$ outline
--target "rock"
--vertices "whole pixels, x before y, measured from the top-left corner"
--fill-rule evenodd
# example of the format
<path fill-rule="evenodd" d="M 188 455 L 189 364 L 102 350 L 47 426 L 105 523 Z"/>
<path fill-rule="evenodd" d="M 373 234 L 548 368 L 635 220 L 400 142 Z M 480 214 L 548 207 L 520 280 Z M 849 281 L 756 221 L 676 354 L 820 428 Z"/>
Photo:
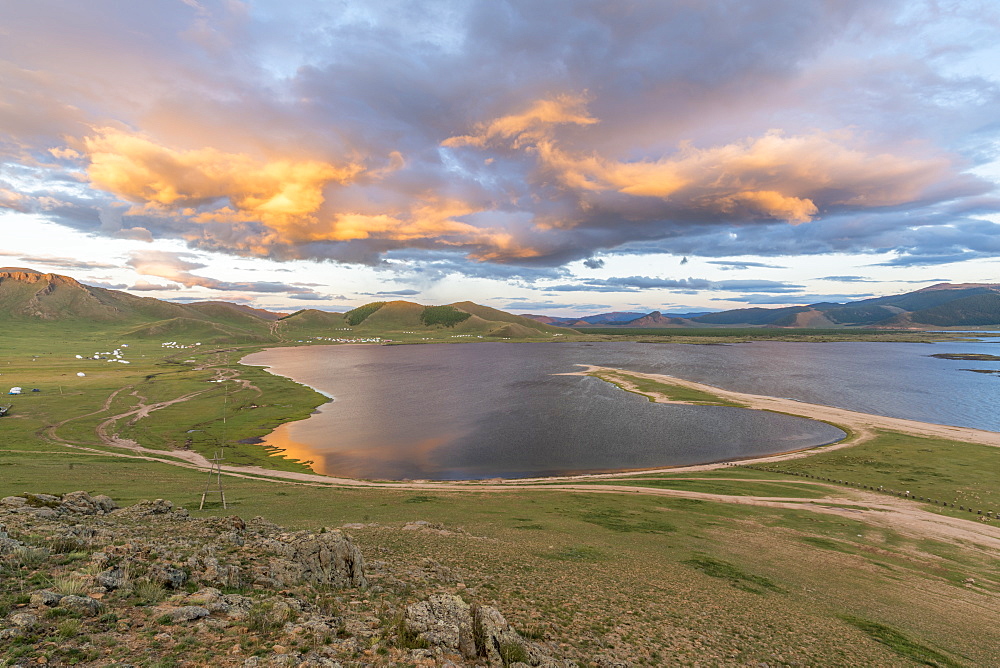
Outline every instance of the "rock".
<path fill-rule="evenodd" d="M 8 496 L 0 499 L 0 505 L 13 508 L 22 507 L 27 504 L 27 499 L 23 497 L 17 496 Z"/>
<path fill-rule="evenodd" d="M 474 613 L 474 621 L 478 639 L 483 643 L 479 650 L 486 655 L 492 665 L 504 666 L 511 663 L 511 652 L 517 652 L 528 659 L 528 652 L 523 640 L 514 628 L 510 625 L 499 611 L 489 606 L 476 606 Z"/>
<path fill-rule="evenodd" d="M 188 577 L 186 572 L 182 570 L 168 566 L 157 564 L 150 571 L 150 579 L 161 584 L 166 588 L 175 590 L 182 588 L 187 581 Z"/>
<path fill-rule="evenodd" d="M 32 515 L 36 517 L 50 519 L 58 517 L 59 515 L 56 511 L 51 508 L 43 506 L 42 507 L 26 506 L 25 507 L 17 508 L 16 511 L 21 514 Z"/>
<path fill-rule="evenodd" d="M 96 505 L 88 493 L 84 491 L 77 491 L 69 493 L 63 494 L 59 509 L 65 512 L 90 515 L 96 514 Z"/>
<path fill-rule="evenodd" d="M 274 549 L 284 558 L 272 559 L 266 576 L 286 585 L 292 585 L 304 582 L 316 585 L 327 585 L 337 587 L 363 587 L 368 584 L 364 574 L 364 561 L 360 551 L 351 541 L 349 537 L 335 531 L 320 534 L 292 535 L 284 542 L 275 542 Z"/>
<path fill-rule="evenodd" d="M 85 616 L 94 616 L 98 615 L 102 607 L 100 602 L 88 596 L 77 596 L 72 595 L 68 596 L 64 596 L 60 599 L 58 607 L 77 612 Z"/>
<path fill-rule="evenodd" d="M 408 631 L 427 641 L 431 645 L 458 651 L 467 658 L 475 657 L 477 653 L 473 628 L 472 608 L 458 596 L 450 595 L 435 595 L 426 600 L 407 606 L 404 618 L 404 625 Z"/>
<path fill-rule="evenodd" d="M 255 603 L 254 599 L 236 594 L 224 595 L 219 603 L 220 611 L 226 613 L 231 619 L 240 619 L 245 618 Z"/>
<path fill-rule="evenodd" d="M 23 542 L 10 538 L 4 525 L 0 525 L 0 555 L 3 555 L 11 553 L 18 547 L 23 547 Z"/>
<path fill-rule="evenodd" d="M 37 624 L 38 620 L 37 616 L 33 614 L 24 612 L 15 612 L 8 617 L 8 621 L 11 626 L 19 628 L 32 628 Z"/>
<path fill-rule="evenodd" d="M 174 505 L 171 501 L 162 499 L 156 499 L 155 501 L 141 500 L 132 506 L 123 509 L 118 512 L 134 517 L 142 517 L 158 515 L 165 515 L 170 513 L 174 510 Z"/>
<path fill-rule="evenodd" d="M 27 494 L 24 498 L 26 499 L 27 505 L 38 507 L 46 507 L 53 508 L 59 505 L 60 498 L 49 494 Z"/>
<path fill-rule="evenodd" d="M 86 491 L 77 491 L 64 494 L 58 508 L 64 512 L 80 514 L 91 515 L 106 513 L 118 508 L 117 504 L 109 497 L 105 495 L 100 495 L 96 497 L 91 497 Z"/>
<path fill-rule="evenodd" d="M 222 594 L 218 589 L 210 587 L 206 587 L 186 596 L 184 600 L 189 604 L 194 605 L 199 605 L 207 607 L 220 603 L 222 599 Z"/>
<path fill-rule="evenodd" d="M 167 610 L 166 614 L 170 616 L 171 620 L 175 622 L 192 621 L 206 617 L 210 615 L 210 611 L 201 606 L 190 605 Z"/>
<path fill-rule="evenodd" d="M 40 590 L 31 594 L 30 601 L 30 605 L 34 607 L 56 607 L 64 596 L 50 590 Z"/>
<path fill-rule="evenodd" d="M 108 590 L 114 590 L 123 586 L 127 579 L 127 574 L 125 570 L 119 567 L 115 567 L 104 571 L 100 573 L 94 578 L 97 585 L 103 587 Z"/>

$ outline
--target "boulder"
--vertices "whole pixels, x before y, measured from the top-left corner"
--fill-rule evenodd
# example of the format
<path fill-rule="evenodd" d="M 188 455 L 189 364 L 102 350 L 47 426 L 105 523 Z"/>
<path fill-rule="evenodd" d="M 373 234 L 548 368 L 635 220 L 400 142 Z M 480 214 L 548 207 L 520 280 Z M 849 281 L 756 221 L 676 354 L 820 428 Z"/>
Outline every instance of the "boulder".
<path fill-rule="evenodd" d="M 58 607 L 70 610 L 81 614 L 85 616 L 98 616 L 102 606 L 99 601 L 88 596 L 78 596 L 71 595 L 64 596 L 60 599 Z"/>
<path fill-rule="evenodd" d="M 105 495 L 99 495 L 93 498 L 86 491 L 78 491 L 68 493 L 63 495 L 58 508 L 64 512 L 89 515 L 102 514 L 106 513 L 118 508 L 117 504 L 109 497 Z"/>
<path fill-rule="evenodd" d="M 447 648 L 459 652 L 468 659 L 477 655 L 474 632 L 472 608 L 459 597 L 452 595 L 435 595 L 426 600 L 408 606 L 404 616 L 404 623 L 406 630 L 427 641 L 430 645 Z"/>
<path fill-rule="evenodd" d="M 22 507 L 27 504 L 27 500 L 25 497 L 15 496 L 8 496 L 0 499 L 0 505 L 12 508 Z"/>
<path fill-rule="evenodd" d="M 116 567 L 104 571 L 100 573 L 94 578 L 97 585 L 112 591 L 122 587 L 125 583 L 127 579 L 127 574 L 124 568 Z"/>
<path fill-rule="evenodd" d="M 192 605 L 170 609 L 165 611 L 173 622 L 193 621 L 210 615 L 210 611 L 204 607 Z"/>
<path fill-rule="evenodd" d="M 363 587 L 368 585 L 364 573 L 364 560 L 361 553 L 348 536 L 336 531 L 317 534 L 294 534 L 287 537 L 285 541 L 274 541 L 273 548 L 281 557 L 271 560 L 266 576 L 286 585 L 305 583 L 338 587 Z"/>
<path fill-rule="evenodd" d="M 18 547 L 23 547 L 23 543 L 15 539 L 9 537 L 5 525 L 0 524 L 0 555 L 3 555 L 11 553 Z"/>
<path fill-rule="evenodd" d="M 30 597 L 30 605 L 34 607 L 56 607 L 64 596 L 50 590 L 41 590 L 32 593 Z"/>
<path fill-rule="evenodd" d="M 489 606 L 476 606 L 474 610 L 474 623 L 477 630 L 477 638 L 482 644 L 477 650 L 487 657 L 492 665 L 505 666 L 512 663 L 512 659 L 519 660 L 529 660 L 529 652 L 525 642 L 518 633 L 506 620 L 498 610 Z"/>
<path fill-rule="evenodd" d="M 20 628 L 31 628 L 37 625 L 38 619 L 36 615 L 24 612 L 15 612 L 8 617 L 9 626 Z"/>
<path fill-rule="evenodd" d="M 179 589 L 187 582 L 188 576 L 185 571 L 169 566 L 155 564 L 150 571 L 149 576 L 152 581 L 162 584 L 165 588 L 174 590 Z"/>
<path fill-rule="evenodd" d="M 171 501 L 162 499 L 157 499 L 153 501 L 141 500 L 132 506 L 119 510 L 118 512 L 130 517 L 139 518 L 153 516 L 165 516 L 174 513 L 174 505 Z M 183 515 L 187 515 L 186 510 Z"/>

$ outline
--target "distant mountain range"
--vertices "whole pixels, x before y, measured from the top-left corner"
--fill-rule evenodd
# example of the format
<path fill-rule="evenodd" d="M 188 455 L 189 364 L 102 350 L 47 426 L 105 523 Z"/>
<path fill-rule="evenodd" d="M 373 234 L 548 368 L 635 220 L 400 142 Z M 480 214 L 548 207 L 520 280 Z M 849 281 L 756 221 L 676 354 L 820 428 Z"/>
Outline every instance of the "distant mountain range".
<path fill-rule="evenodd" d="M 905 328 L 929 329 L 945 327 L 979 327 L 1000 325 L 1000 284 L 957 284 L 941 283 L 908 293 L 844 303 L 818 303 L 809 305 L 779 308 L 748 308 L 709 313 L 666 314 L 656 311 L 647 314 L 617 312 L 579 317 L 559 317 L 529 314 L 522 316 L 551 325 L 576 328 L 599 327 L 651 328 L 729 326 L 758 326 L 800 328 L 836 328 L 840 327 Z"/>
<path fill-rule="evenodd" d="M 64 335 L 91 330 L 113 331 L 122 338 L 199 341 L 218 343 L 242 341 L 279 341 L 311 336 L 338 338 L 368 337 L 441 332 L 452 334 L 515 339 L 542 338 L 551 339 L 554 334 L 574 332 L 470 302 L 460 302 L 444 306 L 426 306 L 406 301 L 374 302 L 345 313 L 335 313 L 306 309 L 287 315 L 222 301 L 210 301 L 180 304 L 82 284 L 70 277 L 20 268 L 0 268 L 0 325 L 30 328 L 46 323 L 47 331 Z"/>

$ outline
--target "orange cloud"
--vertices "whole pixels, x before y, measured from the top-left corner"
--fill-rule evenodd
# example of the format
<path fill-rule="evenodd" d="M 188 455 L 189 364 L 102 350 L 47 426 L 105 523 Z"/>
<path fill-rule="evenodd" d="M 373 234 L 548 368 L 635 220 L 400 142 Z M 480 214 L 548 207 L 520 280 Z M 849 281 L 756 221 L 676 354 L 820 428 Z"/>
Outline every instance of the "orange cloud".
<path fill-rule="evenodd" d="M 571 190 L 594 192 L 615 192 L 630 196 L 660 198 L 691 212 L 704 212 L 736 219 L 765 217 L 796 224 L 811 221 L 823 206 L 879 207 L 917 200 L 949 166 L 947 159 L 920 159 L 888 154 L 874 154 L 847 146 L 854 140 L 848 133 L 813 133 L 789 137 L 776 130 L 759 137 L 702 150 L 683 143 L 675 154 L 656 160 L 622 162 L 593 153 L 583 154 L 565 149 L 547 131 L 556 123 L 588 125 L 598 122 L 585 112 L 583 98 L 564 97 L 536 102 L 527 112 L 480 125 L 476 134 L 449 138 L 442 145 L 484 147 L 504 139 L 509 147 L 533 155 L 543 173 Z"/>
<path fill-rule="evenodd" d="M 599 122 L 586 112 L 586 99 L 581 96 L 561 95 L 551 99 L 538 100 L 524 113 L 501 117 L 489 123 L 479 125 L 475 134 L 452 137 L 442 142 L 445 147 L 474 146 L 483 147 L 495 140 L 514 138 L 514 148 L 521 146 L 525 140 L 543 136 L 551 126 L 563 124 L 590 125 Z"/>
<path fill-rule="evenodd" d="M 178 211 L 213 206 L 220 200 L 228 200 L 229 206 L 217 206 L 201 213 L 205 220 L 259 221 L 265 224 L 281 224 L 315 215 L 324 203 L 323 188 L 331 183 L 349 183 L 364 169 L 353 163 L 340 166 L 313 160 L 286 160 L 261 161 L 244 154 L 225 153 L 212 148 L 180 151 L 161 146 L 148 139 L 105 127 L 97 135 L 84 139 L 84 148 L 90 162 L 87 172 L 92 186 L 154 210 Z"/>

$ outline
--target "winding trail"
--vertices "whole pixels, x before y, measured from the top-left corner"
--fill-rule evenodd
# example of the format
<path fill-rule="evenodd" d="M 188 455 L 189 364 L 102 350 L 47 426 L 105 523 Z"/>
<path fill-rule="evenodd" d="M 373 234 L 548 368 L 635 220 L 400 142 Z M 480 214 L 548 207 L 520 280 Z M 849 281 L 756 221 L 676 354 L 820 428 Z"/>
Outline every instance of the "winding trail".
<path fill-rule="evenodd" d="M 929 512 L 915 501 L 812 481 L 790 480 L 783 482 L 814 485 L 829 494 L 821 498 L 776 497 L 731 495 L 633 485 L 585 484 L 630 475 L 705 471 L 727 466 L 721 463 L 620 473 L 548 478 L 449 482 L 419 481 L 385 482 L 332 477 L 311 473 L 277 471 L 254 466 L 221 466 L 222 471 L 232 477 L 306 486 L 477 493 L 509 493 L 545 491 L 683 498 L 731 504 L 806 511 L 852 519 L 914 537 L 959 542 L 971 549 L 993 555 L 1000 554 L 1000 526 Z M 146 448 L 113 432 L 115 424 L 128 417 L 130 426 L 157 410 L 188 401 L 210 390 L 202 390 L 151 404 L 129 385 L 111 392 L 100 410 L 64 420 L 45 429 L 51 442 L 88 454 L 142 459 L 206 472 L 212 464 L 198 452 L 182 450 L 165 451 Z M 639 391 L 626 379 L 628 375 L 705 391 L 759 410 L 770 410 L 843 425 L 851 430 L 851 436 L 838 444 L 822 447 L 822 452 L 853 445 L 874 437 L 877 429 L 893 430 L 917 436 L 944 438 L 1000 447 L 1000 433 L 885 417 L 786 399 L 735 392 L 672 377 L 584 365 L 585 369 L 574 375 L 591 375 L 596 372 L 615 373 L 615 382 L 632 391 Z M 139 404 L 129 410 L 106 418 L 94 430 L 102 445 L 117 449 L 117 453 L 72 442 L 58 436 L 57 429 L 71 421 L 107 412 L 120 394 L 131 389 Z M 245 388 L 262 392 L 233 369 L 216 369 L 215 380 L 236 380 Z M 809 456 L 815 449 L 753 459 L 762 462 Z M 658 402 L 672 403 L 667 396 L 640 392 Z M 760 482 L 775 482 L 772 478 Z"/>

